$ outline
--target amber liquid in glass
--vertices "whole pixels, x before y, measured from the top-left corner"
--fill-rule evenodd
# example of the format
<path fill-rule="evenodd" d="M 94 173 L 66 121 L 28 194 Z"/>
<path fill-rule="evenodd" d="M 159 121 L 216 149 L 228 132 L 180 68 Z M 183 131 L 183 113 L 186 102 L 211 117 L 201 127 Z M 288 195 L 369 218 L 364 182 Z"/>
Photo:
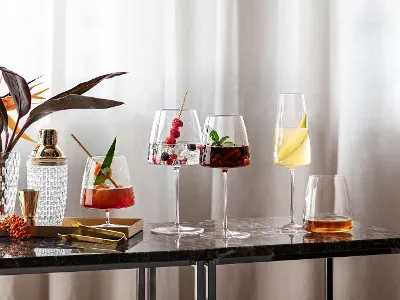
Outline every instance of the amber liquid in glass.
<path fill-rule="evenodd" d="M 207 146 L 202 146 L 200 153 L 200 165 L 202 166 L 214 168 L 222 168 L 224 169 L 248 166 L 250 163 L 250 155 L 248 146 L 235 146 L 229 147 Z"/>
<path fill-rule="evenodd" d="M 129 207 L 133 206 L 135 197 L 134 196 L 133 187 L 124 187 L 122 188 L 97 188 L 99 189 L 91 188 L 84 188 L 83 191 L 81 201 L 81 205 L 86 208 L 101 209 L 117 209 Z"/>
<path fill-rule="evenodd" d="M 318 233 L 327 233 L 346 232 L 350 231 L 353 227 L 353 220 L 347 217 L 339 216 L 331 216 L 327 217 L 318 217 L 305 220 L 304 225 L 304 229 L 309 232 Z"/>

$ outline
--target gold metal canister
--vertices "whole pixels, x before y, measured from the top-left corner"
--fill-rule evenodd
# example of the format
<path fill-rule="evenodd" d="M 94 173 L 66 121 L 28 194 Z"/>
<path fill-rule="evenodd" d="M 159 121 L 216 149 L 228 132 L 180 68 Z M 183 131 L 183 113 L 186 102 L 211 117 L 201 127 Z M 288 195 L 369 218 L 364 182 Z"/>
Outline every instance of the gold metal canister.
<path fill-rule="evenodd" d="M 35 219 L 36 213 L 39 197 L 39 191 L 34 190 L 30 189 L 27 189 L 19 191 L 19 195 L 21 210 L 22 214 L 27 222 L 28 226 L 35 226 Z"/>
<path fill-rule="evenodd" d="M 66 157 L 61 149 L 58 145 L 58 133 L 56 129 L 51 128 L 39 129 L 39 142 L 36 146 L 34 150 L 31 152 L 30 157 L 32 164 L 47 165 L 62 165 L 66 164 Z"/>

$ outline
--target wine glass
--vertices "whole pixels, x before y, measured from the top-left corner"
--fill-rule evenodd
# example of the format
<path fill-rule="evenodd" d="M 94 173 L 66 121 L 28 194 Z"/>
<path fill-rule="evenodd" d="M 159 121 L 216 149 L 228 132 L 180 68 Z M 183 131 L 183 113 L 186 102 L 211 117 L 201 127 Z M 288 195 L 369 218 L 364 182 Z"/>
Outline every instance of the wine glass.
<path fill-rule="evenodd" d="M 305 231 L 317 233 L 341 233 L 350 231 L 353 227 L 353 222 L 351 208 L 351 202 L 350 195 L 345 177 L 338 175 L 310 175 L 308 183 L 306 193 L 303 217 Z"/>
<path fill-rule="evenodd" d="M 96 156 L 92 157 L 88 157 L 86 164 L 82 183 L 81 198 L 80 202 L 82 207 L 89 209 L 101 209 L 105 211 L 106 215 L 106 223 L 98 226 L 113 227 L 122 225 L 112 224 L 110 222 L 110 210 L 130 207 L 134 205 L 135 198 L 129 172 L 126 161 L 125 156 L 114 156 L 110 168 L 109 177 L 107 178 L 102 174 L 104 183 L 95 184 L 95 181 L 99 173 L 104 160 L 106 156 Z"/>
<path fill-rule="evenodd" d="M 227 174 L 230 169 L 235 168 L 248 166 L 250 163 L 250 158 L 249 145 L 245 125 L 242 116 L 238 115 L 217 115 L 213 116 L 208 116 L 206 119 L 203 132 L 202 143 L 200 154 L 200 165 L 204 167 L 217 168 L 221 169 L 223 177 L 224 191 L 224 207 L 223 230 L 219 232 L 201 234 L 203 238 L 222 239 L 237 238 L 242 239 L 251 236 L 246 232 L 232 231 L 228 230 L 227 217 Z"/>
<path fill-rule="evenodd" d="M 179 203 L 179 172 L 181 167 L 185 165 L 198 165 L 199 161 L 201 130 L 196 110 L 188 109 L 163 109 L 156 112 L 153 124 L 148 150 L 148 163 L 163 166 L 169 166 L 173 169 L 175 174 L 176 204 L 176 214 L 174 226 L 156 228 L 151 230 L 152 233 L 162 235 L 173 235 L 198 234 L 204 232 L 203 228 L 184 226 L 180 224 Z"/>
<path fill-rule="evenodd" d="M 283 232 L 296 232 L 304 228 L 294 222 L 294 172 L 297 167 L 310 164 L 311 162 L 311 155 L 309 134 L 304 96 L 301 94 L 279 94 L 276 121 L 274 143 L 274 164 L 284 166 L 289 169 L 291 178 L 291 191 L 290 214 L 290 223 L 282 227 Z"/>

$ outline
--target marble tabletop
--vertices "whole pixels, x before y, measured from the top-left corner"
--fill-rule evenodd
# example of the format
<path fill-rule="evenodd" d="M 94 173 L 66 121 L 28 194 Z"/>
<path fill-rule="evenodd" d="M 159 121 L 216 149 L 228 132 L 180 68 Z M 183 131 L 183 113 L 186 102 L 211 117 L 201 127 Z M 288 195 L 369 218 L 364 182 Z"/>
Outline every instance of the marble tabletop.
<path fill-rule="evenodd" d="M 75 243 L 62 246 L 57 238 L 34 238 L 24 241 L 12 241 L 5 237 L 0 237 L 0 273 L 7 274 L 7 270 L 16 269 L 21 269 L 21 273 L 26 273 L 26 269 L 33 269 L 28 273 L 35 273 L 35 268 L 57 268 L 53 272 L 59 268 L 70 267 L 69 271 L 74 271 L 76 266 L 92 266 L 92 269 L 107 269 L 108 264 L 115 268 L 124 268 L 124 264 L 142 264 L 151 263 L 155 266 L 167 262 L 185 262 L 192 263 L 205 260 L 215 260 L 219 263 L 233 263 L 250 258 L 256 261 L 283 260 L 343 256 L 395 253 L 400 252 L 400 233 L 372 226 L 368 226 L 355 222 L 353 230 L 346 234 L 324 235 L 304 233 L 293 235 L 279 233 L 277 228 L 287 222 L 288 218 L 273 217 L 275 218 L 255 218 L 228 220 L 230 230 L 240 230 L 250 232 L 250 237 L 243 240 L 217 240 L 205 239 L 199 236 L 185 236 L 180 238 L 169 236 L 160 236 L 152 234 L 149 230 L 161 224 L 146 224 L 143 231 L 133 237 L 123 246 L 117 249 L 95 244 L 81 243 Z M 192 223 L 184 223 L 205 228 L 205 232 L 222 230 L 221 221 L 208 221 Z M 19 270 L 15 270 L 9 274 L 16 274 Z"/>

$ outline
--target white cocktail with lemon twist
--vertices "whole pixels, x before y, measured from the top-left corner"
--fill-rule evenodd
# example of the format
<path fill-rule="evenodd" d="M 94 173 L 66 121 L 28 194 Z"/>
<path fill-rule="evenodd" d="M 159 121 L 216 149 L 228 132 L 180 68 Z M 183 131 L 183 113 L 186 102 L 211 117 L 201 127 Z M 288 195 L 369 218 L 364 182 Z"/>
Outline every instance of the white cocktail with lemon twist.
<path fill-rule="evenodd" d="M 311 151 L 309 133 L 304 98 L 302 94 L 281 94 L 278 103 L 278 108 L 276 122 L 274 141 L 274 164 L 284 166 L 290 170 L 291 180 L 291 193 L 290 216 L 290 223 L 282 227 L 282 230 L 289 233 L 298 231 L 304 228 L 294 222 L 294 172 L 297 167 L 307 165 L 311 163 Z"/>
<path fill-rule="evenodd" d="M 294 169 L 299 166 L 310 164 L 311 160 L 311 153 L 310 146 L 309 131 L 306 124 L 306 116 L 304 113 L 302 120 L 297 128 L 276 128 L 275 132 L 274 155 L 274 164 L 285 166 L 290 169 Z"/>

